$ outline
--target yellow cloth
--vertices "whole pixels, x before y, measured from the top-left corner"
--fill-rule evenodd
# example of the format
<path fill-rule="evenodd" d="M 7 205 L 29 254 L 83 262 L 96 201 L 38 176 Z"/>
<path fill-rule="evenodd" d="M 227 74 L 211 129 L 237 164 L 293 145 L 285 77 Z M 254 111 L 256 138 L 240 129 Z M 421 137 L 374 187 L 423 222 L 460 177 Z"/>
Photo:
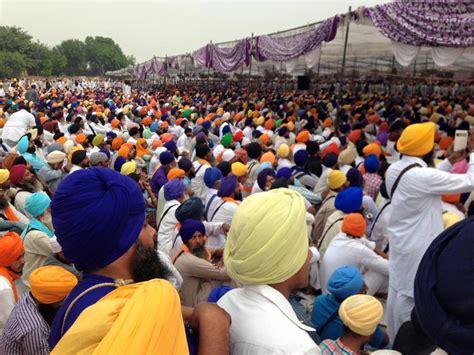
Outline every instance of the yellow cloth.
<path fill-rule="evenodd" d="M 461 220 L 460 216 L 453 212 L 445 212 L 447 213 L 443 213 L 443 224 L 445 230 L 455 224 Z"/>
<path fill-rule="evenodd" d="M 306 261 L 309 247 L 306 224 L 306 211 L 303 199 L 300 194 L 290 189 L 281 188 L 251 195 L 240 204 L 234 215 L 224 251 L 224 260 L 229 276 L 233 279 L 243 284 L 273 284 L 287 280 L 299 271 Z"/>
<path fill-rule="evenodd" d="M 243 164 L 240 162 L 234 162 L 231 167 L 232 171 L 233 174 L 238 177 L 245 175 L 247 172 L 247 166 Z"/>
<path fill-rule="evenodd" d="M 257 119 L 256 119 L 255 123 L 257 124 L 255 125 L 262 126 L 264 123 L 264 118 L 265 117 L 261 116 Z"/>
<path fill-rule="evenodd" d="M 34 270 L 30 275 L 29 281 L 30 285 L 30 289 L 33 296 L 37 301 L 43 304 L 51 304 L 63 301 L 74 287 L 77 285 L 78 281 L 77 277 L 70 272 L 59 266 L 45 266 Z"/>
<path fill-rule="evenodd" d="M 343 150 L 340 154 L 338 158 L 338 162 L 341 164 L 346 165 L 350 165 L 354 162 L 357 155 L 354 149 L 349 146 Z"/>
<path fill-rule="evenodd" d="M 9 171 L 6 169 L 0 169 L 0 184 L 2 184 L 6 182 L 9 179 L 10 175 Z"/>
<path fill-rule="evenodd" d="M 365 336 L 371 336 L 375 331 L 377 326 L 383 315 L 383 308 L 380 302 L 374 296 L 358 294 L 347 298 L 347 299 L 342 302 L 339 308 L 339 316 L 344 324 L 357 334 Z"/>
<path fill-rule="evenodd" d="M 346 176 L 342 171 L 338 170 L 333 170 L 329 173 L 328 178 L 328 185 L 330 189 L 335 189 L 339 188 L 344 185 L 347 181 L 347 177 Z"/>
<path fill-rule="evenodd" d="M 150 281 L 123 286 L 108 294 L 95 304 L 85 309 L 52 351 L 51 354 L 55 355 L 76 354 L 74 355 L 105 354 L 189 354 L 188 350 L 179 297 L 177 292 L 169 282 L 163 280 L 155 279 Z"/>
<path fill-rule="evenodd" d="M 289 155 L 290 150 L 288 145 L 286 144 L 281 144 L 277 151 L 277 157 L 280 158 L 287 158 Z"/>
<path fill-rule="evenodd" d="M 130 161 L 123 164 L 120 171 L 121 174 L 127 176 L 131 174 L 136 172 L 137 166 L 135 161 Z"/>
<path fill-rule="evenodd" d="M 70 161 L 72 160 L 72 156 L 76 151 L 85 150 L 81 147 L 83 146 L 74 146 L 70 151 L 68 155 L 68 160 Z"/>
<path fill-rule="evenodd" d="M 400 153 L 412 156 L 422 156 L 430 152 L 433 148 L 434 144 L 435 131 L 436 125 L 432 122 L 425 122 L 427 123 L 413 124 L 407 127 L 402 133 L 397 143 L 397 148 Z"/>

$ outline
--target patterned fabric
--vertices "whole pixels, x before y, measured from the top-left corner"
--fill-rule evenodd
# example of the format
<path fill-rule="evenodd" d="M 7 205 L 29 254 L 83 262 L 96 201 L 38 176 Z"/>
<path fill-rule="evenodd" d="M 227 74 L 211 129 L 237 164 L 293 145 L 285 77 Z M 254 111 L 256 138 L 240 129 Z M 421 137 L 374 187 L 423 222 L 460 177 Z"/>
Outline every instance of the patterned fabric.
<path fill-rule="evenodd" d="M 327 339 L 323 341 L 320 345 L 321 353 L 323 355 L 357 355 L 357 353 L 345 347 L 341 340 L 338 337 L 338 339 L 334 341 L 334 340 Z"/>
<path fill-rule="evenodd" d="M 380 187 L 382 183 L 382 179 L 378 174 L 374 173 L 367 173 L 364 175 L 365 187 L 365 192 L 375 201 L 380 190 Z"/>
<path fill-rule="evenodd" d="M 228 47 L 220 47 L 216 45 L 211 45 L 210 67 L 218 71 L 225 72 L 230 72 L 235 70 L 243 63 L 248 66 L 249 65 L 250 51 L 250 42 L 248 38 L 238 41 L 234 46 Z"/>
<path fill-rule="evenodd" d="M 0 354 L 26 354 L 45 355 L 49 354 L 49 348 L 47 340 L 50 332 L 50 328 L 38 311 L 37 306 L 29 292 L 23 295 L 18 303 L 13 310 L 6 324 L 3 334 L 0 338 Z"/>

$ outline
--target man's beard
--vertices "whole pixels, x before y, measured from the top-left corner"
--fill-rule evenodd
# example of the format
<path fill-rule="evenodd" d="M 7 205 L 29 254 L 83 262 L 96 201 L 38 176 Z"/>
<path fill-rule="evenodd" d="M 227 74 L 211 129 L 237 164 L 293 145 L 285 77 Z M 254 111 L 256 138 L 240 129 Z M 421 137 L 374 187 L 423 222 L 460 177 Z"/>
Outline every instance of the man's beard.
<path fill-rule="evenodd" d="M 36 146 L 30 146 L 32 147 L 28 147 L 27 150 L 28 153 L 33 154 L 36 152 Z"/>
<path fill-rule="evenodd" d="M 234 192 L 234 199 L 238 201 L 242 201 L 243 199 L 241 191 L 239 190 L 238 192 Z"/>
<path fill-rule="evenodd" d="M 46 227 L 52 231 L 54 231 L 54 226 L 53 228 L 51 213 L 47 211 L 46 210 L 43 216 L 42 215 L 41 221 Z"/>
<path fill-rule="evenodd" d="M 38 304 L 38 310 L 41 315 L 48 325 L 51 327 L 52 325 L 57 312 L 58 312 L 59 308 L 46 304 Z"/>
<path fill-rule="evenodd" d="M 435 167 L 434 158 L 434 151 L 432 151 L 428 153 L 423 157 L 423 161 L 429 166 L 427 167 Z"/>
<path fill-rule="evenodd" d="M 172 275 L 168 268 L 161 260 L 155 248 L 145 247 L 138 239 L 135 245 L 136 245 L 136 253 L 132 261 L 132 275 L 135 282 L 139 282 L 148 281 L 154 279 L 154 278 L 167 279 Z"/>
<path fill-rule="evenodd" d="M 204 259 L 206 259 L 208 258 L 208 254 L 204 245 L 200 245 L 190 249 L 190 251 L 194 256 Z"/>
<path fill-rule="evenodd" d="M 8 197 L 7 199 L 4 195 L 3 197 L 0 197 L 0 209 L 3 209 L 8 207 L 9 206 L 9 202 Z"/>

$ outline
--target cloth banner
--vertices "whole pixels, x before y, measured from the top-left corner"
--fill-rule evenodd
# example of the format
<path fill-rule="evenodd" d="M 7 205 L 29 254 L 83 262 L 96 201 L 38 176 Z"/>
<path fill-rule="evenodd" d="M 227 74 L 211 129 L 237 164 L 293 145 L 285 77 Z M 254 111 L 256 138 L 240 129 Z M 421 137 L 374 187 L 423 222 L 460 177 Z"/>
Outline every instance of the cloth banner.
<path fill-rule="evenodd" d="M 320 59 L 322 46 L 320 45 L 316 47 L 316 48 L 309 52 L 305 54 L 304 55 L 305 60 L 307 69 L 310 69 L 317 65 L 318 64 Z"/>
<path fill-rule="evenodd" d="M 234 46 L 228 47 L 220 47 L 217 45 L 211 45 L 210 66 L 214 69 L 221 72 L 231 72 L 236 70 L 243 62 L 247 66 L 249 65 L 250 51 L 250 42 L 248 37 L 237 42 Z"/>
<path fill-rule="evenodd" d="M 196 66 L 197 65 L 207 67 L 209 66 L 209 47 L 210 46 L 206 45 L 202 47 L 193 52 L 192 55 L 194 61 Z"/>

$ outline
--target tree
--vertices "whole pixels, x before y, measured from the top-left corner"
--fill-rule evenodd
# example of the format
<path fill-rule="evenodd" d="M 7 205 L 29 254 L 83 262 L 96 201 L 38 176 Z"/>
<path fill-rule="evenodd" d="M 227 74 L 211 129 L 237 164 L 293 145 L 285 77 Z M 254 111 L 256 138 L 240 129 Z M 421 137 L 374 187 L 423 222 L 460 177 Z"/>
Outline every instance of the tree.
<path fill-rule="evenodd" d="M 26 62 L 24 56 L 18 52 L 0 51 L 0 78 L 8 78 L 17 77 L 25 73 L 26 67 Z"/>
<path fill-rule="evenodd" d="M 126 56 L 127 61 L 129 66 L 131 66 L 129 65 L 135 66 L 136 62 L 136 59 L 134 55 L 133 54 L 131 55 Z"/>
<path fill-rule="evenodd" d="M 63 72 L 67 75 L 82 75 L 86 73 L 87 65 L 87 61 L 84 42 L 74 39 L 69 39 L 71 40 L 66 40 L 56 47 L 59 52 L 64 56 L 66 60 L 66 64 Z"/>
<path fill-rule="evenodd" d="M 120 47 L 110 38 L 102 37 L 98 36 L 94 37 L 88 36 L 85 40 L 85 51 L 88 63 L 89 73 L 93 75 L 104 75 L 106 71 L 117 70 L 126 67 L 129 63 L 128 59 L 123 53 Z"/>

